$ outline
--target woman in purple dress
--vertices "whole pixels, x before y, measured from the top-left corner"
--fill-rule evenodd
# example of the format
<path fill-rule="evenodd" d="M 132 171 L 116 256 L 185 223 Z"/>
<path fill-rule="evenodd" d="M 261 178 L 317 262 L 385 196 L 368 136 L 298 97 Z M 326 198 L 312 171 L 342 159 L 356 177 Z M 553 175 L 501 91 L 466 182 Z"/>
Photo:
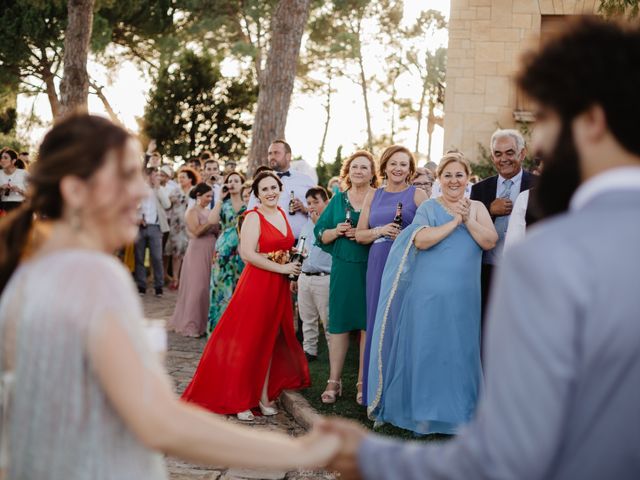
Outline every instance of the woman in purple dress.
<path fill-rule="evenodd" d="M 363 384 L 357 384 L 358 391 L 357 402 L 362 405 L 367 405 L 367 376 L 372 334 L 375 321 L 382 275 L 393 241 L 403 228 L 411 224 L 418 206 L 428 198 L 423 190 L 410 185 L 411 179 L 415 173 L 416 166 L 413 154 L 405 146 L 393 145 L 385 150 L 380 161 L 380 173 L 384 181 L 384 185 L 366 198 L 356 230 L 356 240 L 362 244 L 372 244 L 368 259 L 366 283 L 367 331 L 363 364 L 364 369 Z"/>

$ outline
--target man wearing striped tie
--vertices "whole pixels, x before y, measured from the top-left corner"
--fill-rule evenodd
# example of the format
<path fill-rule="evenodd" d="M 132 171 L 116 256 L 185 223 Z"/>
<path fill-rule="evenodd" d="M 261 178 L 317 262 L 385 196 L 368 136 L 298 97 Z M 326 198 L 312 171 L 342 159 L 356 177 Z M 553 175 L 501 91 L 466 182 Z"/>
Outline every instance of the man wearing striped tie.
<path fill-rule="evenodd" d="M 503 249 L 506 234 L 513 205 L 520 192 L 531 188 L 535 179 L 534 175 L 522 169 L 522 162 L 526 156 L 525 141 L 519 131 L 511 129 L 498 129 L 493 133 L 490 143 L 490 148 L 493 164 L 498 174 L 473 185 L 470 199 L 481 201 L 486 206 L 490 213 L 499 236 L 498 243 L 494 249 L 484 252 L 481 277 L 483 322 L 485 317 L 485 309 L 488 301 L 494 267 L 499 264 Z"/>

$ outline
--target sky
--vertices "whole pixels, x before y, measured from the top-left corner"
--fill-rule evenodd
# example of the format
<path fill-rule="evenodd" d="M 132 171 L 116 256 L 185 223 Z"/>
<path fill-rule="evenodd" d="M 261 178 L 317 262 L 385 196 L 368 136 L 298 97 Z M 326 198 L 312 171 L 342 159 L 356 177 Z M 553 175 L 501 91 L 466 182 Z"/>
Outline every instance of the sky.
<path fill-rule="evenodd" d="M 324 159 L 332 162 L 338 146 L 343 145 L 343 154 L 347 154 L 366 143 L 366 123 L 360 86 L 345 77 L 335 82 L 336 90 L 332 103 L 332 119 L 329 128 Z M 139 130 L 136 118 L 143 115 L 151 80 L 147 74 L 130 62 L 123 62 L 117 72 L 109 77 L 103 66 L 90 62 L 88 67 L 92 77 L 105 86 L 104 92 L 122 122 L 133 131 Z M 285 135 L 291 145 L 295 157 L 299 155 L 312 165 L 316 165 L 324 124 L 325 114 L 322 97 L 293 93 Z M 412 23 L 422 10 L 433 9 L 442 11 L 448 19 L 449 13 L 449 0 L 405 0 L 404 23 Z M 18 110 L 23 119 L 33 109 L 46 125 L 52 118 L 46 94 L 31 98 L 20 94 L 18 101 Z M 372 92 L 369 100 L 371 109 L 374 134 L 388 133 L 390 117 L 383 107 L 384 97 Z M 369 74 L 379 74 L 382 78 L 385 66 L 380 53 L 374 48 L 367 48 L 365 52 L 365 71 Z M 418 95 L 420 86 L 417 80 L 407 77 L 398 80 L 399 95 L 409 97 Z M 46 129 L 45 127 L 31 127 L 28 132 L 19 119 L 18 131 L 36 147 Z M 408 121 L 408 131 L 399 133 L 395 140 L 413 150 L 415 142 L 415 121 Z M 432 147 L 432 157 L 436 162 L 442 154 L 443 144 L 443 130 L 436 126 Z M 95 95 L 89 95 L 89 110 L 93 113 L 106 115 L 103 105 Z M 445 36 L 435 39 L 434 46 L 446 45 L 447 40 Z M 421 151 L 426 151 L 426 133 L 421 139 Z M 383 152 L 373 152 L 378 156 Z"/>

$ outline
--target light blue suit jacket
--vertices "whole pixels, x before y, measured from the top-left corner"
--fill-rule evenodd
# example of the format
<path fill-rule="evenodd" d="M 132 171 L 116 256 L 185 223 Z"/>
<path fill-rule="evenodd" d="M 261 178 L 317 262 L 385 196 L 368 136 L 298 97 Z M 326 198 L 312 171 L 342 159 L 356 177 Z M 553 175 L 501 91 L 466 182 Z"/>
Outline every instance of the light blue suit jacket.
<path fill-rule="evenodd" d="M 640 190 L 599 193 L 581 208 L 533 227 L 525 240 L 507 253 L 498 275 L 490 308 L 489 337 L 486 344 L 487 374 L 484 392 L 474 421 L 453 440 L 444 444 L 406 444 L 373 436 L 363 442 L 359 457 L 361 470 L 367 480 L 421 479 L 482 480 L 486 479 L 523 480 L 632 480 L 640 479 Z"/>

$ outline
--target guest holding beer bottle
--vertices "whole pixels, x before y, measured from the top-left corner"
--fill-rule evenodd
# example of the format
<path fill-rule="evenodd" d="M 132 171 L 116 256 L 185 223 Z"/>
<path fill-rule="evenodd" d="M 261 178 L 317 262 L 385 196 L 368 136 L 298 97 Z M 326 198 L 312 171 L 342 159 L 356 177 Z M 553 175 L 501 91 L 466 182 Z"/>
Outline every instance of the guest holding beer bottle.
<path fill-rule="evenodd" d="M 364 367 L 363 384 L 358 385 L 358 403 L 366 405 L 367 378 L 371 341 L 371 334 L 375 321 L 382 275 L 387 258 L 394 240 L 401 230 L 412 222 L 417 208 L 427 197 L 426 192 L 409 184 L 416 171 L 415 160 L 412 153 L 406 147 L 399 145 L 392 145 L 383 152 L 380 163 L 380 171 L 384 184 L 367 197 L 357 225 L 356 236 L 358 243 L 371 246 L 368 260 L 366 284 L 367 318 L 367 332 L 363 363 Z"/>
<path fill-rule="evenodd" d="M 357 151 L 348 158 L 342 166 L 341 177 L 345 190 L 334 195 L 317 222 L 314 230 L 318 246 L 332 255 L 332 260 L 329 299 L 329 331 L 331 338 L 329 345 L 330 373 L 327 387 L 321 396 L 322 402 L 328 404 L 335 403 L 337 397 L 342 394 L 341 378 L 345 357 L 349 347 L 349 332 L 360 331 L 360 364 L 358 381 L 360 385 L 362 376 L 362 355 L 364 351 L 364 332 L 366 324 L 366 298 L 365 293 L 367 261 L 369 246 L 358 244 L 355 240 L 355 227 L 366 197 L 378 185 L 374 157 L 367 151 Z"/>

